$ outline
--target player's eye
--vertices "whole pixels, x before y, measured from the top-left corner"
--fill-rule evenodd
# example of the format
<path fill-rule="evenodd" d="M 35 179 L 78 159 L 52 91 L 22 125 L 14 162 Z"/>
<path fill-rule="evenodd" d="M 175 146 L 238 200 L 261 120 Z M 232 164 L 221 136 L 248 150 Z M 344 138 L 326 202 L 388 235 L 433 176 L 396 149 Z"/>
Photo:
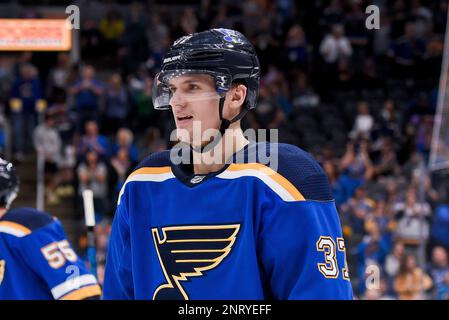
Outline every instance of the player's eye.
<path fill-rule="evenodd" d="M 176 89 L 175 87 L 169 86 L 168 89 L 169 93 L 173 93 L 177 90 Z"/>
<path fill-rule="evenodd" d="M 197 90 L 201 88 L 197 85 L 192 83 L 191 83 L 188 88 L 191 92 L 191 90 Z"/>

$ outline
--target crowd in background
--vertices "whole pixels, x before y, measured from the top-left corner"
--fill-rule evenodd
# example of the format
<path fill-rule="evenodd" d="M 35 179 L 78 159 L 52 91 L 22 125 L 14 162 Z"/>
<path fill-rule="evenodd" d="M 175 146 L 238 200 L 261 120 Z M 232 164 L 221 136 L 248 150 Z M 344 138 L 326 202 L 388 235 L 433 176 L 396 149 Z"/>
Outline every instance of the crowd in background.
<path fill-rule="evenodd" d="M 351 278 L 356 295 L 361 299 L 449 299 L 449 201 L 447 171 L 432 174 L 427 170 L 444 41 L 447 1 L 403 0 L 365 1 L 357 0 L 296 2 L 291 0 L 201 1 L 194 6 L 175 6 L 136 2 L 120 6 L 92 2 L 84 3 L 80 40 L 82 64 L 73 64 L 68 53 L 55 54 L 51 65 L 44 65 L 38 55 L 30 53 L 0 55 L 0 105 L 4 106 L 0 120 L 0 147 L 4 149 L 6 140 L 3 124 L 10 123 L 14 158 L 19 163 L 36 148 L 44 153 L 46 176 L 46 202 L 48 206 L 56 205 L 69 196 L 75 197 L 74 205 L 82 218 L 81 193 L 86 187 L 93 190 L 96 209 L 100 224 L 97 228 L 100 266 L 99 273 L 103 270 L 108 236 L 118 193 L 127 176 L 141 159 L 150 154 L 170 147 L 169 135 L 174 126 L 170 113 L 153 110 L 151 98 L 154 74 L 159 70 L 165 51 L 178 36 L 215 27 L 234 28 L 245 34 L 256 48 L 262 67 L 262 74 L 257 108 L 249 114 L 243 124 L 244 128 L 279 128 L 279 141 L 297 145 L 316 156 L 329 178 L 341 218 Z M 380 30 L 370 30 L 365 27 L 365 7 L 374 3 L 380 7 Z M 27 17 L 39 17 L 38 12 L 27 11 L 22 14 Z"/>

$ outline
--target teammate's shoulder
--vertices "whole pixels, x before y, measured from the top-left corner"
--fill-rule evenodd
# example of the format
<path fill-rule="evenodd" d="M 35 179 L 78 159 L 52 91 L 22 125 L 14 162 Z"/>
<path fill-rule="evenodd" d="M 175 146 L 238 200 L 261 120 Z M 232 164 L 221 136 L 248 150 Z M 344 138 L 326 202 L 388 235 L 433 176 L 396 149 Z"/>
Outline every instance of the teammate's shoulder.
<path fill-rule="evenodd" d="M 25 208 L 21 208 L 11 209 L 4 215 L 0 221 L 0 228 L 4 232 L 20 237 L 26 236 L 36 230 L 46 226 L 55 221 L 53 217 L 49 214 L 32 208 L 23 207 Z"/>
<path fill-rule="evenodd" d="M 252 157 L 259 163 L 269 167 L 284 178 L 299 191 L 305 200 L 329 201 L 334 199 L 331 191 L 328 179 L 322 168 L 312 155 L 297 146 L 283 143 L 273 143 L 261 142 L 248 146 L 245 161 L 250 161 Z"/>
<path fill-rule="evenodd" d="M 152 153 L 141 161 L 140 162 L 135 168 L 134 171 L 135 171 L 142 168 L 151 167 L 164 167 L 169 166 L 171 165 L 170 158 L 170 150 L 164 150 L 164 151 Z"/>

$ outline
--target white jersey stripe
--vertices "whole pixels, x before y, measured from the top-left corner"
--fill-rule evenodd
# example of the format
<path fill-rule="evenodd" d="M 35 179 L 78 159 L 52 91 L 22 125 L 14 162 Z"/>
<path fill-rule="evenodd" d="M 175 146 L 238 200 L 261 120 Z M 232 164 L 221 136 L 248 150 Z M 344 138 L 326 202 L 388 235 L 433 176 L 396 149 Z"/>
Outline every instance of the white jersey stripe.
<path fill-rule="evenodd" d="M 243 170 L 233 171 L 225 171 L 216 176 L 219 178 L 226 179 L 233 179 L 242 177 L 249 176 L 255 177 L 261 180 L 271 189 L 277 194 L 285 201 L 297 201 L 286 189 L 268 175 L 260 170 L 248 169 Z"/>
<path fill-rule="evenodd" d="M 17 237 L 23 237 L 29 234 L 25 232 L 12 227 L 1 225 L 0 226 L 0 233 L 4 233 L 16 236 Z"/>
<path fill-rule="evenodd" d="M 87 275 L 84 275 L 72 278 L 56 286 L 51 289 L 52 294 L 55 300 L 59 299 L 70 292 L 74 290 L 78 289 L 87 285 L 90 285 L 97 284 L 97 280 L 94 276 L 90 274 L 85 274 Z"/>
<path fill-rule="evenodd" d="M 167 173 L 153 174 L 138 174 L 130 176 L 126 181 L 119 193 L 117 205 L 119 205 L 126 186 L 129 182 L 141 181 L 156 182 L 161 182 L 172 178 L 176 178 L 172 172 L 165 172 Z"/>

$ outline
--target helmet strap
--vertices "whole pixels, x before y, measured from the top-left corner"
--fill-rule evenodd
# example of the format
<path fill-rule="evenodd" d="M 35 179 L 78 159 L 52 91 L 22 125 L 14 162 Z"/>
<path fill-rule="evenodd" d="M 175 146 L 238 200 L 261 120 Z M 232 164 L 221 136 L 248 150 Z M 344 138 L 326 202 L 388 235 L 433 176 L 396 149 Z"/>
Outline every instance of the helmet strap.
<path fill-rule="evenodd" d="M 241 119 L 245 116 L 248 111 L 249 110 L 245 107 L 241 109 L 243 110 L 232 119 L 230 120 L 224 118 L 223 115 L 225 96 L 222 96 L 219 101 L 219 115 L 221 122 L 219 132 L 213 139 L 213 140 L 204 146 L 198 147 L 192 147 L 193 150 L 198 153 L 203 153 L 208 152 L 214 148 L 218 143 L 224 135 L 226 130 L 228 129 L 231 124 Z"/>

